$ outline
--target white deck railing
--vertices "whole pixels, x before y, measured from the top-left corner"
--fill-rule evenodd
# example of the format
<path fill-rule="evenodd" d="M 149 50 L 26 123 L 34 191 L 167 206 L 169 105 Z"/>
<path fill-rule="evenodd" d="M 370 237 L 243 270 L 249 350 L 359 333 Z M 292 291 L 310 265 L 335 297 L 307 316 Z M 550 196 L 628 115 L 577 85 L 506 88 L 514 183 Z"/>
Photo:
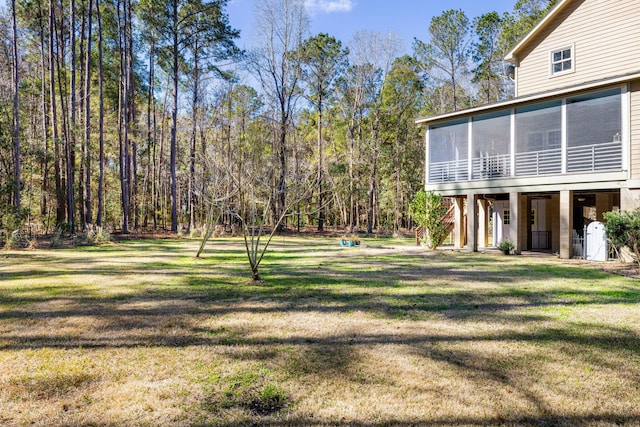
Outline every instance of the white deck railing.
<path fill-rule="evenodd" d="M 472 161 L 472 175 L 473 179 L 485 179 L 509 177 L 511 174 L 510 157 L 507 153 L 506 155 L 500 155 L 478 158 L 474 158 Z"/>
<path fill-rule="evenodd" d="M 622 169 L 622 146 L 620 142 L 610 142 L 601 144 L 587 145 L 576 147 L 569 147 L 567 150 L 567 172 L 581 172 L 613 170 L 618 170 Z"/>
<path fill-rule="evenodd" d="M 472 173 L 469 177 L 469 160 L 431 163 L 429 167 L 429 182 L 447 182 L 466 181 L 470 179 L 493 179 L 511 177 L 511 163 L 509 154 L 477 158 L 471 160 Z M 599 144 L 588 145 L 567 148 L 566 156 L 567 162 L 566 173 L 622 170 L 622 146 L 619 141 Z M 560 175 L 562 171 L 562 149 L 555 149 L 517 153 L 515 157 L 515 176 L 529 176 Z"/>
<path fill-rule="evenodd" d="M 516 176 L 530 176 L 556 174 L 560 174 L 562 170 L 561 148 L 555 149 L 518 153 L 515 155 L 515 166 Z"/>
<path fill-rule="evenodd" d="M 468 165 L 468 160 L 459 160 L 455 161 L 431 163 L 429 166 L 429 182 L 448 182 L 465 181 L 469 180 Z"/>

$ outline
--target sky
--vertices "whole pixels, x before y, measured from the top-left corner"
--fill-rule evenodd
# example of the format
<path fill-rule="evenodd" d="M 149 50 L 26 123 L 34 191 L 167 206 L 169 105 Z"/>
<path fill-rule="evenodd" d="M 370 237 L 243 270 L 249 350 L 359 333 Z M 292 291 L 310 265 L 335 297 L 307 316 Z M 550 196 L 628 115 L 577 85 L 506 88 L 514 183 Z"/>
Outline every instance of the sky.
<path fill-rule="evenodd" d="M 311 21 L 311 34 L 325 32 L 346 44 L 351 38 L 353 34 L 361 30 L 373 30 L 381 32 L 393 32 L 399 34 L 404 42 L 404 53 L 410 53 L 414 37 L 426 42 L 428 41 L 427 31 L 431 18 L 449 9 L 462 9 L 470 20 L 478 16 L 491 11 L 503 12 L 512 10 L 516 0 L 494 0 L 490 1 L 476 0 L 315 0 L 305 0 Z M 251 44 L 255 0 L 230 0 L 227 9 L 231 26 L 241 31 L 241 38 L 237 43 L 240 48 L 248 48 Z"/>
<path fill-rule="evenodd" d="M 462 9 L 470 20 L 484 13 L 492 11 L 502 12 L 511 11 L 516 0 L 345 0 L 304 0 L 311 19 L 311 34 L 324 32 L 347 44 L 354 33 L 364 29 L 382 32 L 393 32 L 399 34 L 404 42 L 404 53 L 410 53 L 414 37 L 426 42 L 428 41 L 427 30 L 431 18 L 449 9 Z M 254 16 L 254 4 L 256 0 L 229 0 L 227 10 L 232 27 L 241 30 L 241 38 L 237 43 L 240 48 L 247 48 L 251 45 Z M 5 8 L 8 0 L 0 0 L 0 8 Z"/>

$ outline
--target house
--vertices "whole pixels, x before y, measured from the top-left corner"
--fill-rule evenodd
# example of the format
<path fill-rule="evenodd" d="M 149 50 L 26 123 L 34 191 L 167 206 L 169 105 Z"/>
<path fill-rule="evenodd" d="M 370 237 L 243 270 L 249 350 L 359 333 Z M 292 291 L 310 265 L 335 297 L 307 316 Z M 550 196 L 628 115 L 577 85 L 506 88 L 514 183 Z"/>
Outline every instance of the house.
<path fill-rule="evenodd" d="M 454 200 L 455 215 L 454 236 L 455 246 L 473 251 L 500 243 L 504 239 L 512 240 L 518 250 L 537 250 L 558 252 L 563 259 L 574 256 L 574 242 L 589 222 L 602 219 L 605 212 L 618 209 L 632 209 L 640 205 L 640 0 L 562 0 L 506 57 L 515 67 L 515 98 L 475 108 L 418 120 L 426 129 L 426 187 Z"/>

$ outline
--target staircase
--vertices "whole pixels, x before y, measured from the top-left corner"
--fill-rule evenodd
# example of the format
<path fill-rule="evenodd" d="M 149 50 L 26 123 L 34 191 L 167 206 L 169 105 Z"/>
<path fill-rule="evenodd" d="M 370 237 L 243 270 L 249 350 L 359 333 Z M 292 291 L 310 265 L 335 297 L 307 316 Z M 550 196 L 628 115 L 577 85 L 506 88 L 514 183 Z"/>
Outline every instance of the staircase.
<path fill-rule="evenodd" d="M 449 236 L 453 230 L 455 225 L 455 204 L 451 198 L 443 198 L 443 204 L 447 209 L 446 213 L 443 215 L 442 220 L 446 228 L 446 235 Z M 421 227 L 416 227 L 415 231 L 416 245 L 419 246 L 421 241 L 424 237 L 425 230 Z"/>
<path fill-rule="evenodd" d="M 443 204 L 448 207 L 447 211 L 443 217 L 443 223 L 445 224 L 447 232 L 447 236 L 449 236 L 453 230 L 455 225 L 455 204 L 451 198 L 443 199 Z"/>

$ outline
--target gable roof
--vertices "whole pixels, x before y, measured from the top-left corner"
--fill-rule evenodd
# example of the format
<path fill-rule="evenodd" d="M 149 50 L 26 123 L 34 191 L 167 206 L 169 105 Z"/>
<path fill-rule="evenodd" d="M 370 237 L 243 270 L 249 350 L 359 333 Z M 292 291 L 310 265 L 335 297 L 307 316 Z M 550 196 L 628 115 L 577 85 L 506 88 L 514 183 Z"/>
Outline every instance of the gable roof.
<path fill-rule="evenodd" d="M 516 46 L 509 51 L 504 59 L 507 61 L 514 62 L 516 61 L 517 53 L 541 32 L 548 24 L 551 21 L 573 0 L 560 0 L 552 10 L 548 12 L 546 16 L 541 20 L 537 24 Z"/>

